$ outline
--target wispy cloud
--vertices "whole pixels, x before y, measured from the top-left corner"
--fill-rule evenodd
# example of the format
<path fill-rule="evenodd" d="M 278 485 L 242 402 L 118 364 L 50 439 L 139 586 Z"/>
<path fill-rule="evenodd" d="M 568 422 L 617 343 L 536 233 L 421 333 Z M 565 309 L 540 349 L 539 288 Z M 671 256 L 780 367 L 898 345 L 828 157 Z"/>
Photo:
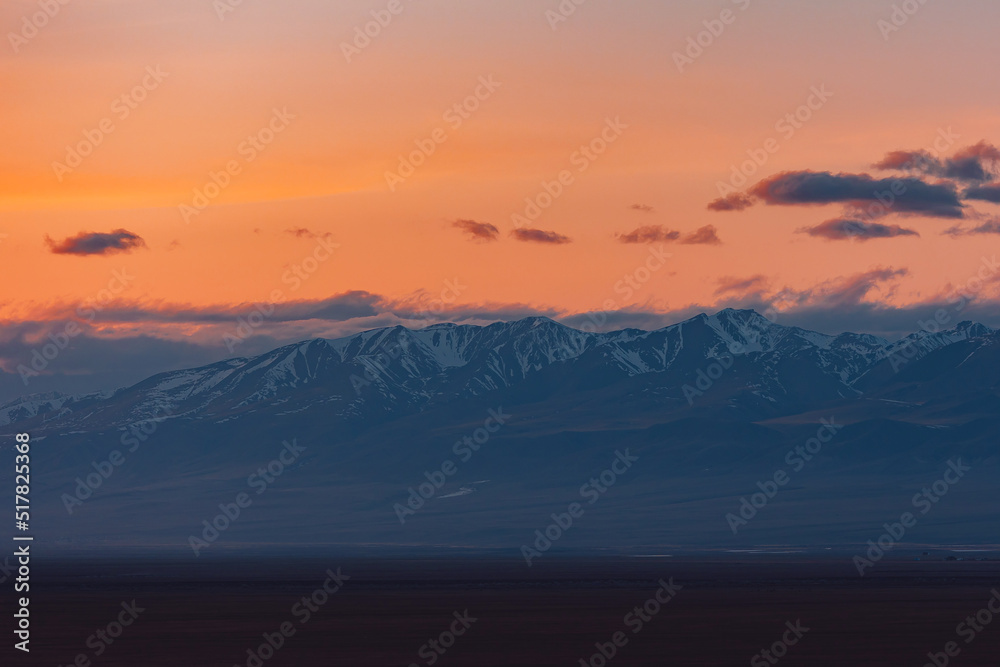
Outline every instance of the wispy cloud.
<path fill-rule="evenodd" d="M 461 230 L 470 236 L 474 240 L 489 242 L 498 240 L 499 236 L 499 229 L 494 225 L 469 219 L 460 219 L 453 222 L 452 226 Z"/>
<path fill-rule="evenodd" d="M 284 233 L 300 238 L 314 239 L 327 238 L 333 235 L 329 232 L 316 232 L 310 229 L 302 227 L 303 228 L 294 228 L 286 229 Z M 254 229 L 255 233 L 259 231 Z"/>
<path fill-rule="evenodd" d="M 651 225 L 640 227 L 628 233 L 617 236 L 620 243 L 631 244 L 668 243 L 676 242 L 689 245 L 717 245 L 722 243 L 718 236 L 716 228 L 712 225 L 708 225 L 685 235 L 678 231 L 669 229 L 661 225 Z"/>
<path fill-rule="evenodd" d="M 722 242 L 717 233 L 717 229 L 712 225 L 707 225 L 681 238 L 680 243 L 687 245 L 720 245 Z"/>

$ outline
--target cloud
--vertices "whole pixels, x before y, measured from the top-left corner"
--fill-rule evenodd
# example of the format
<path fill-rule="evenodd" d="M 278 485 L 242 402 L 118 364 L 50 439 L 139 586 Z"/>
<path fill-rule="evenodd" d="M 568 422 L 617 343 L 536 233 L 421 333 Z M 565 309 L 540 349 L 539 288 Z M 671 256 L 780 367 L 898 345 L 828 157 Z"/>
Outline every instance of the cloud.
<path fill-rule="evenodd" d="M 900 150 L 890 152 L 872 166 L 880 171 L 897 171 L 909 175 L 896 178 L 875 178 L 866 173 L 832 173 L 828 171 L 801 170 L 784 172 L 765 178 L 745 192 L 734 192 L 710 202 L 706 208 L 713 211 L 742 211 L 760 202 L 768 205 L 801 206 L 844 204 L 857 215 L 864 209 L 868 219 L 892 213 L 947 218 L 965 218 L 964 200 L 977 200 L 1000 204 L 1000 149 L 984 140 L 976 144 L 959 150 L 952 157 L 939 157 L 926 150 Z M 942 180 L 932 182 L 925 177 Z"/>
<path fill-rule="evenodd" d="M 681 244 L 692 245 L 720 245 L 722 242 L 717 233 L 717 229 L 712 225 L 707 225 L 683 237 L 680 241 Z"/>
<path fill-rule="evenodd" d="M 671 230 L 659 225 L 652 226 L 642 226 L 626 234 L 618 236 L 619 242 L 627 244 L 650 243 L 659 242 L 672 242 L 678 240 L 681 236 L 680 232 Z"/>
<path fill-rule="evenodd" d="M 959 150 L 950 158 L 939 158 L 925 150 L 915 151 L 894 151 L 889 153 L 879 162 L 872 166 L 877 169 L 902 171 L 910 173 L 916 173 L 967 182 L 981 183 L 993 179 L 1000 164 L 1000 149 L 982 140 L 977 144 Z"/>
<path fill-rule="evenodd" d="M 714 211 L 722 212 L 729 211 L 741 211 L 754 205 L 754 198 L 744 193 L 734 193 L 715 200 L 708 204 L 708 209 Z"/>
<path fill-rule="evenodd" d="M 964 196 L 967 199 L 983 201 L 994 203 L 1000 203 L 1000 183 L 991 183 L 991 184 L 976 186 L 970 188 L 965 191 Z"/>
<path fill-rule="evenodd" d="M 126 253 L 136 249 L 146 247 L 145 241 L 139 236 L 124 229 L 118 229 L 109 233 L 87 232 L 82 232 L 77 235 L 57 242 L 46 235 L 45 240 L 53 254 L 65 254 L 82 256 L 99 255 L 107 255 L 119 253 Z"/>
<path fill-rule="evenodd" d="M 28 321 L 0 321 L 0 404 L 27 393 L 54 391 L 81 393 L 127 386 L 160 372 L 201 366 L 237 356 L 246 357 L 265 353 L 280 346 L 317 338 L 338 338 L 377 328 L 401 325 L 416 329 L 444 321 L 482 325 L 537 316 L 556 318 L 560 310 L 515 303 L 488 303 L 458 306 L 446 304 L 441 293 L 418 293 L 400 301 L 359 290 L 323 300 L 285 302 L 272 305 L 251 303 L 194 307 L 181 304 L 123 303 L 102 309 L 93 323 L 76 313 L 76 304 L 45 308 Z M 48 337 L 63 335 L 70 320 L 79 327 L 72 344 L 37 377 L 33 377 L 27 390 L 18 373 L 19 365 L 29 365 L 34 351 L 52 340 Z M 245 321 L 254 322 L 253 333 L 235 345 L 234 351 L 227 347 L 225 336 L 242 336 L 236 328 Z"/>
<path fill-rule="evenodd" d="M 69 318 L 78 322 L 81 331 L 69 349 L 30 383 L 30 392 L 58 391 L 81 393 L 130 385 L 159 372 L 200 366 L 233 357 L 262 354 L 280 346 L 319 337 L 337 338 L 376 328 L 402 324 L 413 329 L 443 321 L 482 325 L 534 316 L 546 316 L 579 328 L 598 322 L 601 332 L 629 327 L 653 330 L 726 307 L 752 308 L 781 324 L 834 334 L 845 331 L 864 332 L 895 338 L 914 332 L 943 309 L 948 315 L 947 328 L 969 319 L 1000 328 L 1000 272 L 993 261 L 986 265 L 992 273 L 983 279 L 983 267 L 971 265 L 963 283 L 943 286 L 939 293 L 921 301 L 900 306 L 890 303 L 900 278 L 909 274 L 905 268 L 881 267 L 803 287 L 772 289 L 773 279 L 763 275 L 719 278 L 716 293 L 722 303 L 686 305 L 677 309 L 651 304 L 591 312 L 574 312 L 519 303 L 445 305 L 440 293 L 419 292 L 399 300 L 359 290 L 320 300 L 279 303 L 259 327 L 231 353 L 223 343 L 224 334 L 233 334 L 239 318 L 245 318 L 261 304 L 227 304 L 199 307 L 145 303 L 125 303 L 100 311 L 97 324 L 76 317 L 72 306 L 41 314 L 45 319 L 0 322 L 0 404 L 26 392 L 16 368 L 30 360 L 34 349 L 65 329 Z"/>
<path fill-rule="evenodd" d="M 318 233 L 306 228 L 291 228 L 285 230 L 285 233 L 300 238 L 314 239 L 327 238 L 333 235 L 329 232 Z M 260 230 L 254 230 L 256 234 Z"/>
<path fill-rule="evenodd" d="M 879 267 L 868 271 L 841 278 L 832 279 L 800 293 L 803 298 L 803 303 L 807 305 L 827 307 L 840 307 L 846 305 L 856 305 L 861 303 L 875 291 L 883 291 L 887 297 L 895 290 L 892 286 L 883 288 L 883 284 L 892 283 L 898 278 L 908 275 L 909 271 L 905 268 L 895 269 L 891 267 L 883 268 Z"/>
<path fill-rule="evenodd" d="M 996 219 L 985 222 L 977 227 L 967 229 L 960 226 L 954 226 L 945 231 L 944 234 L 956 237 L 972 235 L 991 234 L 1000 234 L 1000 219 Z"/>
<path fill-rule="evenodd" d="M 498 240 L 499 234 L 499 229 L 495 226 L 491 224 L 478 222 L 470 219 L 460 219 L 452 222 L 453 227 L 460 229 L 476 240 L 490 242 Z"/>
<path fill-rule="evenodd" d="M 956 187 L 952 183 L 930 184 L 918 178 L 884 179 L 875 179 L 866 174 L 857 174 L 805 171 L 780 173 L 762 180 L 751 189 L 750 193 L 753 197 L 770 205 L 792 206 L 843 203 L 859 206 L 865 203 L 871 203 L 895 212 L 919 214 L 932 217 L 961 218 L 964 214 Z"/>
<path fill-rule="evenodd" d="M 916 231 L 896 225 L 888 225 L 877 223 L 869 223 L 857 220 L 839 218 L 827 221 L 812 227 L 803 227 L 796 231 L 800 233 L 806 233 L 812 236 L 824 238 L 828 240 L 855 240 L 863 242 L 873 239 L 888 238 L 902 236 L 920 236 Z"/>
<path fill-rule="evenodd" d="M 512 231 L 511 234 L 517 240 L 523 242 L 531 242 L 547 244 L 567 244 L 572 242 L 571 238 L 552 231 L 546 231 L 534 229 L 528 229 L 520 228 Z"/>
<path fill-rule="evenodd" d="M 719 286 L 715 291 L 715 295 L 730 294 L 737 294 L 741 296 L 761 294 L 768 286 L 770 281 L 766 276 L 759 274 L 748 278 L 728 277 L 721 277 L 717 282 Z"/>
<path fill-rule="evenodd" d="M 683 236 L 679 231 L 671 230 L 660 225 L 652 225 L 640 227 L 626 234 L 618 235 L 618 240 L 622 243 L 628 244 L 678 242 L 682 244 L 695 245 L 700 244 L 717 245 L 722 243 L 718 237 L 716 227 L 709 225 Z"/>
<path fill-rule="evenodd" d="M 312 300 L 283 301 L 275 304 L 241 303 L 200 306 L 192 306 L 180 304 L 153 304 L 120 300 L 102 308 L 99 314 L 101 322 L 110 323 L 227 324 L 236 323 L 239 318 L 258 310 L 274 310 L 266 318 L 268 322 L 276 323 L 314 320 L 341 321 L 377 315 L 391 307 L 391 302 L 382 296 L 363 291 L 351 291 L 324 299 Z M 50 319 L 69 318 L 75 316 L 75 306 L 60 305 L 53 307 L 43 314 Z"/>
<path fill-rule="evenodd" d="M 777 291 L 771 288 L 772 279 L 760 274 L 749 277 L 724 277 L 719 279 L 715 295 L 725 298 L 725 303 L 715 305 L 739 308 L 752 308 L 762 312 L 798 312 L 806 310 L 833 310 L 882 303 L 879 299 L 873 299 L 877 292 L 883 300 L 894 293 L 899 278 L 910 275 L 906 268 L 877 267 L 867 271 L 829 279 L 808 287 L 786 287 Z M 707 307 L 699 306 L 703 310 Z"/>
<path fill-rule="evenodd" d="M 632 204 L 629 208 L 634 211 L 645 213 L 652 213 L 655 211 L 654 207 L 648 205 L 640 204 Z"/>

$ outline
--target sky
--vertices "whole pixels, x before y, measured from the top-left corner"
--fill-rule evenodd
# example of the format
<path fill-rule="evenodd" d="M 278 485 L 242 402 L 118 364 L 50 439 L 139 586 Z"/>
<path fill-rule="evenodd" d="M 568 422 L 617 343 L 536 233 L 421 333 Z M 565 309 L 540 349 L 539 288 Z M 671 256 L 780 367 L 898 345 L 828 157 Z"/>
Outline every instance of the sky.
<path fill-rule="evenodd" d="M 33 392 L 109 389 L 163 371 L 264 352 L 281 344 L 398 324 L 417 327 L 441 321 L 478 324 L 542 314 L 574 326 L 659 328 L 702 312 L 729 307 L 754 307 L 775 321 L 833 333 L 862 330 L 895 339 L 938 319 L 946 328 L 968 319 L 1000 327 L 1000 267 L 994 261 L 1000 225 L 1000 92 L 983 74 L 1000 54 L 994 31 L 1000 6 L 987 0 L 895 4 L 874 0 L 532 1 L 320 0 L 67 0 L 10 0 L 0 5 L 0 108 L 0 255 L 5 273 L 0 309 L 0 401 Z"/>

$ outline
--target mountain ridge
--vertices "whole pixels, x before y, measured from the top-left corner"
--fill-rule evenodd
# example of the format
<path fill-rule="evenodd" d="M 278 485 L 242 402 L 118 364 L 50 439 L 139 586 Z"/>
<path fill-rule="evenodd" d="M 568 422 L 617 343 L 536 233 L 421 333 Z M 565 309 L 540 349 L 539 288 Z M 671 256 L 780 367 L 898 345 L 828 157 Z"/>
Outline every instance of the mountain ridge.
<path fill-rule="evenodd" d="M 575 365 L 591 376 L 588 381 L 612 383 L 640 376 L 662 376 L 664 386 L 694 386 L 700 366 L 731 360 L 753 361 L 751 386 L 767 401 L 780 402 L 789 396 L 782 368 L 811 375 L 813 384 L 827 387 L 826 394 L 857 395 L 872 386 L 873 371 L 885 381 L 885 364 L 905 352 L 907 364 L 947 345 L 997 333 L 984 325 L 964 321 L 952 330 L 933 333 L 917 332 L 895 343 L 872 335 L 846 332 L 834 336 L 776 323 L 752 310 L 723 309 L 712 315 L 705 313 L 656 330 L 625 329 L 601 333 L 581 331 L 542 316 L 484 325 L 441 323 L 418 329 L 396 326 L 372 329 L 337 339 L 316 338 L 285 345 L 260 355 L 230 359 L 199 367 L 159 373 L 128 387 L 82 395 L 48 394 L 21 397 L 0 407 L 0 427 L 27 422 L 57 424 L 84 410 L 102 410 L 107 403 L 122 400 L 133 404 L 119 415 L 118 424 L 146 420 L 162 403 L 180 407 L 179 414 L 221 416 L 282 399 L 290 393 L 321 385 L 327 390 L 326 402 L 341 404 L 344 417 L 369 415 L 375 403 L 388 411 L 414 409 L 432 402 L 501 392 L 533 378 L 552 374 L 552 366 Z"/>
<path fill-rule="evenodd" d="M 984 499 L 994 497 L 1000 457 L 995 440 L 1000 421 L 1000 333 L 974 324 L 893 343 L 865 334 L 827 335 L 773 323 L 751 311 L 720 311 L 652 331 L 584 332 L 541 317 L 480 327 L 445 323 L 415 331 L 391 326 L 335 340 L 311 339 L 250 357 L 155 375 L 124 389 L 82 396 L 44 395 L 0 407 L 0 431 L 31 432 L 35 525 L 56 546 L 142 545 L 183 550 L 200 523 L 247 486 L 247 476 L 274 459 L 285 442 L 296 442 L 305 452 L 225 536 L 226 545 L 348 544 L 353 545 L 442 545 L 518 549 L 547 516 L 579 495 L 580 484 L 602 473 L 617 451 L 629 451 L 641 461 L 585 517 L 586 528 L 565 537 L 559 548 L 626 548 L 648 545 L 864 544 L 884 521 L 898 516 L 909 496 L 936 480 L 952 459 L 961 458 L 973 471 L 912 535 L 925 543 L 994 543 L 996 513 Z M 734 536 L 723 517 L 781 468 L 795 480 L 751 526 Z M 444 480 L 419 514 L 401 525 L 395 506 L 429 478 Z M 828 424 L 837 424 L 836 434 L 802 471 L 788 467 L 788 457 Z M 1 450 L 14 440 L 0 437 Z"/>

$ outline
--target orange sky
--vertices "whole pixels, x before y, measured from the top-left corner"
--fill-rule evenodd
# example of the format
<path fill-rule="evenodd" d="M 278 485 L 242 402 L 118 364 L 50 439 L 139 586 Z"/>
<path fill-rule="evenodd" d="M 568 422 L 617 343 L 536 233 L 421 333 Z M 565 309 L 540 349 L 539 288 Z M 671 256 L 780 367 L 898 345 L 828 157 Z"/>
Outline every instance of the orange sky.
<path fill-rule="evenodd" d="M 9 34 L 0 56 L 3 119 L 0 129 L 0 250 L 6 277 L 0 316 L 9 322 L 49 318 L 100 293 L 122 267 L 136 277 L 117 305 L 216 307 L 264 300 L 277 288 L 295 300 L 320 300 L 357 289 L 398 302 L 421 292 L 439 294 L 449 279 L 464 285 L 455 306 L 518 304 L 564 314 L 631 307 L 657 313 L 728 304 L 718 280 L 765 275 L 771 292 L 787 287 L 801 290 L 880 268 L 907 269 L 864 298 L 898 306 L 927 301 L 970 278 L 997 236 L 941 236 L 958 221 L 893 215 L 885 220 L 921 234 L 862 243 L 814 238 L 795 231 L 841 215 L 841 206 L 762 206 L 726 214 L 707 210 L 731 167 L 774 136 L 781 145 L 749 182 L 785 171 L 866 172 L 890 150 L 930 148 L 943 127 L 961 136 L 953 148 L 1000 140 L 1000 92 L 984 75 L 984 63 L 996 63 L 1000 48 L 993 32 L 1000 8 L 969 0 L 928 4 L 885 40 L 876 22 L 891 15 L 891 2 L 777 0 L 676 2 L 590 0 L 553 30 L 545 15 L 558 1 L 402 1 L 402 10 L 349 64 L 340 47 L 388 1 L 247 0 L 220 19 L 210 0 L 77 2 L 67 4 L 15 52 Z M 627 298 L 614 285 L 646 262 L 650 246 L 620 243 L 615 237 L 649 224 L 688 234 L 714 224 L 721 245 L 668 244 L 669 264 Z M 510 237 L 516 213 L 564 170 L 573 171 L 573 182 L 531 226 L 572 238 L 565 244 L 522 243 Z M 139 235 L 146 247 L 104 257 L 54 254 L 45 241 L 119 229 Z M 384 175 L 439 127 L 447 138 L 412 176 L 391 192 Z M 736 18 L 681 74 L 672 55 L 725 9 Z M 186 221 L 178 209 L 232 160 L 240 171 L 207 209 Z M 824 85 L 834 94 L 792 137 L 782 138 L 774 123 L 807 101 L 812 87 Z M 339 245 L 333 257 L 292 292 L 281 276 L 312 253 L 322 235 Z M 572 154 L 599 136 L 609 117 L 629 126 L 582 174 Z M 492 76 L 499 84 L 458 127 L 443 116 Z M 295 115 L 264 149 L 249 151 L 244 142 L 269 124 L 277 108 Z M 39 11 L 36 2 L 5 2 L 0 12 L 4 32 L 21 32 L 23 17 Z M 90 131 L 101 142 L 71 173 L 53 168 Z M 477 243 L 451 224 L 464 218 L 497 226 L 499 240 Z M 169 331 L 169 323 L 104 323 L 115 332 Z M 309 323 L 300 333 L 324 336 L 339 329 L 328 323 Z M 988 217 L 997 211 L 981 201 L 967 209 Z M 122 99 L 147 81 L 132 109 Z M 147 67 L 169 73 L 152 86 Z M 173 332 L 189 333 L 202 325 L 178 323 Z"/>

